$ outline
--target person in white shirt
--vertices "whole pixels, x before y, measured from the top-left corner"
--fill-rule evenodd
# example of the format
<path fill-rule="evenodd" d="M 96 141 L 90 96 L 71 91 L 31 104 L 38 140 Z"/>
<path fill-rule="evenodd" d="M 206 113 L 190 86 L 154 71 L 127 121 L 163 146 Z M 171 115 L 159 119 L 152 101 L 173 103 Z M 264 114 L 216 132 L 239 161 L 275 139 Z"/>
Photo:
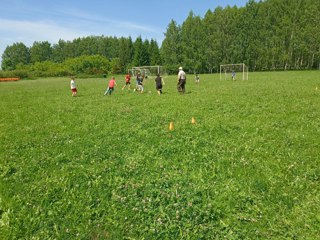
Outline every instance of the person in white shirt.
<path fill-rule="evenodd" d="M 183 93 L 185 93 L 186 76 L 185 72 L 184 72 L 182 67 L 179 67 L 178 79 L 177 86 L 178 92 Z"/>
<path fill-rule="evenodd" d="M 75 79 L 73 76 L 71 79 L 70 85 L 72 93 L 72 96 L 76 96 L 77 94 L 77 90 L 76 86 Z"/>

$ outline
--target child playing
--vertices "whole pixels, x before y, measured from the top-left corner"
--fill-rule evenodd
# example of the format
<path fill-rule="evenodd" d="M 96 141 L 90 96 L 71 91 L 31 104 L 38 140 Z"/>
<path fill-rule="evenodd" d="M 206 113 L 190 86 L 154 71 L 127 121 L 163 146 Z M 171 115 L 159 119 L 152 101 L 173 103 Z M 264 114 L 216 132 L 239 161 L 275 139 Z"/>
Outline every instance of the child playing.
<path fill-rule="evenodd" d="M 77 90 L 76 86 L 75 79 L 73 76 L 71 79 L 70 85 L 72 93 L 72 95 L 73 97 L 77 95 Z"/>
<path fill-rule="evenodd" d="M 110 81 L 109 82 L 108 87 L 105 93 L 103 94 L 105 95 L 109 94 L 110 96 L 113 91 L 114 91 L 114 87 L 118 84 L 116 84 L 115 77 L 112 77 Z"/>
<path fill-rule="evenodd" d="M 156 84 L 156 88 L 158 95 L 161 95 L 162 93 L 162 87 L 164 83 L 163 78 L 159 76 L 161 75 L 158 73 L 156 78 L 155 80 Z"/>
<path fill-rule="evenodd" d="M 137 83 L 136 89 L 134 90 L 139 91 L 141 92 L 139 93 L 143 93 L 144 90 L 143 85 L 143 78 L 140 73 L 138 73 L 136 81 Z"/>
<path fill-rule="evenodd" d="M 123 91 L 128 85 L 128 89 L 132 88 L 131 87 L 131 82 L 130 84 L 131 77 L 129 73 L 125 76 L 125 84 L 122 88 Z"/>
<path fill-rule="evenodd" d="M 196 74 L 195 77 L 195 83 L 198 84 L 199 84 L 200 80 L 200 78 L 198 74 Z"/>
<path fill-rule="evenodd" d="M 235 71 L 232 71 L 231 76 L 232 76 L 232 80 L 236 80 L 236 75 Z"/>

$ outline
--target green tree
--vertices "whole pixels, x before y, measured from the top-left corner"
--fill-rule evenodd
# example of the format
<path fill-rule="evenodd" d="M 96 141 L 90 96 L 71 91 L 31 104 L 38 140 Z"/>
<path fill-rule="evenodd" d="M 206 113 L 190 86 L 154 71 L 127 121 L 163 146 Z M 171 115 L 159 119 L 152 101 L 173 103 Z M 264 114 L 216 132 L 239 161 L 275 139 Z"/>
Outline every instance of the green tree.
<path fill-rule="evenodd" d="M 98 53 L 103 56 L 107 57 L 109 59 L 119 57 L 119 39 L 115 37 L 109 37 L 101 36 L 103 37 L 99 37 L 98 49 L 99 49 Z"/>
<path fill-rule="evenodd" d="M 207 33 L 203 35 L 203 36 L 205 52 L 204 57 L 205 64 L 205 68 L 208 72 L 212 73 L 212 72 L 217 70 L 218 68 L 220 59 L 219 54 L 220 43 L 219 38 L 217 35 L 218 29 L 217 31 L 218 26 L 216 20 L 216 15 L 210 10 L 208 10 L 203 20 L 203 27 Z"/>
<path fill-rule="evenodd" d="M 158 44 L 155 40 L 151 39 L 149 48 L 150 58 L 150 65 L 154 66 L 155 65 L 162 65 L 162 61 L 160 53 L 160 48 L 159 50 Z"/>
<path fill-rule="evenodd" d="M 30 60 L 30 56 L 29 49 L 22 43 L 14 43 L 13 45 L 9 46 L 7 46 L 2 56 L 2 62 L 1 66 L 3 70 L 14 70 L 19 65 L 25 65 L 29 64 Z"/>
<path fill-rule="evenodd" d="M 237 49 L 239 56 L 239 62 L 243 62 L 247 64 L 250 69 L 253 70 L 257 69 L 259 63 L 258 59 L 266 55 L 265 47 L 272 46 L 266 42 L 271 40 L 270 39 L 267 31 L 263 31 L 265 25 L 269 24 L 264 21 L 265 18 L 260 14 L 260 10 L 261 6 L 253 0 L 249 0 L 245 8 L 240 9 L 240 16 L 237 23 L 238 29 L 237 36 L 236 34 Z M 265 41 L 261 41 L 264 37 Z M 265 45 L 260 43 L 265 42 Z M 261 66 L 261 60 L 260 63 Z"/>
<path fill-rule="evenodd" d="M 42 77 L 60 77 L 70 75 L 70 73 L 66 70 L 64 65 L 61 63 L 56 63 L 49 61 L 45 61 L 43 62 L 37 62 L 31 65 L 27 66 L 28 68 L 28 72 L 30 72 L 33 76 Z"/>
<path fill-rule="evenodd" d="M 237 9 L 233 9 L 228 6 L 227 8 L 217 7 L 213 12 L 209 11 L 207 12 L 203 21 L 204 28 L 206 33 L 204 39 L 204 44 L 205 48 L 204 53 L 205 57 L 205 64 L 206 68 L 209 72 L 218 71 L 220 64 L 231 63 L 235 57 L 233 56 L 234 42 L 234 37 L 236 34 L 233 27 L 234 21 L 233 12 Z"/>
<path fill-rule="evenodd" d="M 298 1 L 298 6 L 293 6 L 295 13 L 295 20 L 294 18 L 295 27 L 294 36 L 292 37 L 291 46 L 292 51 L 291 58 L 292 64 L 294 69 L 305 69 L 318 68 L 320 63 L 319 59 L 320 43 L 320 31 L 315 29 L 319 24 L 320 18 L 319 14 L 320 8 L 319 4 L 312 0 L 307 0 L 303 1 Z"/>
<path fill-rule="evenodd" d="M 54 62 L 62 62 L 66 60 L 67 59 L 76 57 L 76 49 L 74 44 L 72 43 L 74 42 L 66 41 L 60 39 L 57 44 L 54 44 L 53 47 L 52 54 L 52 58 Z"/>
<path fill-rule="evenodd" d="M 127 38 L 122 37 L 122 38 L 119 39 L 119 52 L 118 56 L 119 58 L 121 70 L 122 73 L 125 73 L 133 59 L 133 45 L 131 37 Z"/>
<path fill-rule="evenodd" d="M 109 60 L 105 57 L 98 55 L 93 55 L 91 56 L 81 56 L 74 58 L 67 59 L 64 63 L 65 67 L 66 66 L 67 71 L 73 74 L 91 74 L 89 75 L 96 74 L 101 74 L 106 73 L 110 71 L 110 64 Z"/>
<path fill-rule="evenodd" d="M 38 42 L 36 40 L 36 43 L 35 41 L 30 49 L 30 62 L 32 63 L 39 62 L 43 62 L 49 60 L 51 60 L 52 56 L 52 50 L 51 45 L 48 41 Z"/>
<path fill-rule="evenodd" d="M 202 72 L 204 69 L 204 57 L 205 53 L 204 44 L 204 39 L 203 35 L 204 35 L 203 29 L 202 22 L 199 16 L 195 16 L 192 11 L 189 14 L 189 15 L 182 25 L 181 32 L 181 43 L 183 62 L 184 68 L 192 72 Z"/>
<path fill-rule="evenodd" d="M 165 35 L 165 39 L 163 40 L 160 52 L 165 65 L 169 73 L 173 73 L 177 71 L 177 69 L 178 65 L 183 63 L 183 59 L 181 51 L 182 51 L 181 46 L 181 27 L 177 25 L 177 23 L 173 20 L 172 19 L 168 26 Z"/>
<path fill-rule="evenodd" d="M 110 63 L 111 71 L 112 74 L 118 74 L 122 73 L 122 71 L 121 62 L 119 58 L 113 58 Z"/>
<path fill-rule="evenodd" d="M 133 45 L 134 49 L 133 62 L 133 66 L 142 66 L 143 64 L 143 46 L 143 42 L 141 36 L 139 36 L 136 40 Z"/>
<path fill-rule="evenodd" d="M 98 51 L 98 39 L 99 37 L 94 36 L 91 36 L 87 37 L 80 38 L 73 40 L 73 45 L 75 45 L 76 53 L 75 55 L 77 56 L 88 55 L 86 56 L 95 55 L 101 54 Z"/>
<path fill-rule="evenodd" d="M 144 66 L 149 66 L 150 64 L 150 53 L 149 51 L 150 47 L 150 43 L 148 39 L 145 39 L 145 40 L 142 45 L 142 54 L 141 65 Z"/>

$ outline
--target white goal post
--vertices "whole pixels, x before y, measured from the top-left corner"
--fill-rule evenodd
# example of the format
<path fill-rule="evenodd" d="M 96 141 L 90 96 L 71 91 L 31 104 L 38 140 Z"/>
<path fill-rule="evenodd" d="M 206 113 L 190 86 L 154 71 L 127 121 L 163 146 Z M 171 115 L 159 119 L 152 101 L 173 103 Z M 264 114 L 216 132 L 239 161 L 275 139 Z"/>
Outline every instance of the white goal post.
<path fill-rule="evenodd" d="M 141 66 L 133 67 L 128 71 L 132 74 L 130 75 L 136 76 L 139 72 L 142 76 L 143 75 L 146 77 L 151 76 L 155 76 L 159 73 L 161 75 L 166 75 L 166 71 L 164 67 L 159 65 L 157 66 Z"/>
<path fill-rule="evenodd" d="M 241 73 L 242 79 L 243 80 L 248 80 L 248 68 L 244 63 L 241 63 L 237 64 L 226 64 L 220 65 L 220 80 L 224 79 L 222 75 L 224 74 L 224 78 L 225 80 L 227 79 L 236 80 L 237 76 L 237 73 Z M 229 78 L 228 76 L 229 74 Z"/>

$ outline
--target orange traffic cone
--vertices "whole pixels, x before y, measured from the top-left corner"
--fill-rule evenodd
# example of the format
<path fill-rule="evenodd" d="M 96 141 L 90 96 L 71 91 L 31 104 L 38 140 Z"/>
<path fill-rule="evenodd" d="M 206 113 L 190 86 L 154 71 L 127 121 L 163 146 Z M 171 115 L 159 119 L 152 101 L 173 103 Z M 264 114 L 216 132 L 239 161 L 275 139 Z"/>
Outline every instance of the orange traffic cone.
<path fill-rule="evenodd" d="M 197 123 L 196 122 L 194 117 L 192 117 L 191 122 L 193 124 Z"/>
<path fill-rule="evenodd" d="M 169 126 L 169 130 L 173 130 L 174 128 L 173 122 L 170 122 Z"/>

